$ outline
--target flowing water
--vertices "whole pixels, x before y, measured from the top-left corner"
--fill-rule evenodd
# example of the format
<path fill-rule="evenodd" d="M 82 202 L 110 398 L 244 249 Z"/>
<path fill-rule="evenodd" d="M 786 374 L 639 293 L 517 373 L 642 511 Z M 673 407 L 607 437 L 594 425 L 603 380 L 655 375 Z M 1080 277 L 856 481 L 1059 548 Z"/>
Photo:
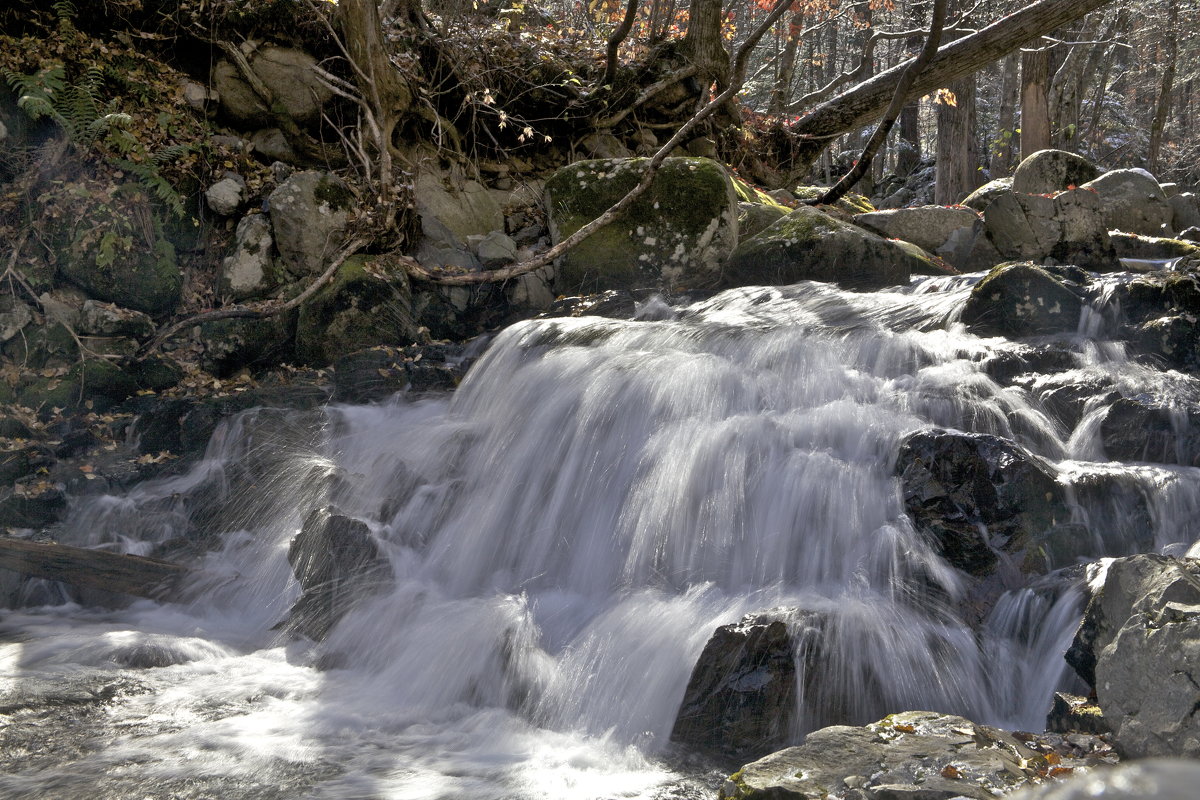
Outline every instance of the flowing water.
<path fill-rule="evenodd" d="M 826 614 L 828 657 L 812 695 L 799 697 L 797 739 L 817 724 L 867 721 L 904 709 L 946 710 L 998 725 L 1041 730 L 1052 690 L 1071 684 L 1061 657 L 1078 621 L 1081 594 L 1067 577 L 1007 591 L 978 630 L 957 619 L 964 579 L 932 553 L 910 525 L 893 468 L 902 437 L 934 425 L 1009 437 L 1053 462 L 1068 485 L 1089 474 L 1119 472 L 1133 497 L 1078 495 L 1076 513 L 1095 538 L 1093 557 L 1125 554 L 1152 540 L 1154 550 L 1185 549 L 1198 537 L 1200 470 L 1103 463 L 1095 406 L 1069 431 L 1042 408 L 1040 378 L 1002 387 L 984 368 L 1024 345 L 970 335 L 955 320 L 975 277 L 918 280 L 904 290 L 858 295 L 820 284 L 734 290 L 683 309 L 652 301 L 631 321 L 589 318 L 520 322 L 499 334 L 453 396 L 301 412 L 253 411 L 224 423 L 195 469 L 119 496 L 77 501 L 58 540 L 143 553 L 171 538 L 219 534 L 219 545 L 199 562 L 182 603 L 105 610 L 66 603 L 58 586 L 28 581 L 0 624 L 0 798 L 680 798 L 713 796 L 714 774 L 669 746 L 669 735 L 693 665 L 713 629 L 756 610 L 789 605 Z M 300 592 L 287 561 L 288 545 L 309 510 L 326 504 L 365 522 L 391 564 L 395 585 L 354 607 L 320 646 L 275 630 Z M 1058 338 L 1073 354 L 1076 374 L 1183 404 L 1200 396 L 1194 379 L 1137 365 L 1105 337 L 1111 314 L 1090 311 L 1078 336 Z M 841 698 L 841 719 L 827 719 L 833 696 Z M 937 590 L 913 595 L 914 576 Z"/>

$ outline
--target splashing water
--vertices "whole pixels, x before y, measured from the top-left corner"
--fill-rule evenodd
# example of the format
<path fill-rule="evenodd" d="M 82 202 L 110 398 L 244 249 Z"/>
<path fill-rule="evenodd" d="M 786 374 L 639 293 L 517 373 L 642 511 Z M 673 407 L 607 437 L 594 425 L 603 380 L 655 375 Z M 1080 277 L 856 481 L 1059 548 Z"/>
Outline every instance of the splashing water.
<path fill-rule="evenodd" d="M 903 290 L 857 295 L 819 284 L 734 290 L 681 310 L 659 304 L 639 322 L 588 318 L 522 322 L 501 333 L 452 398 L 329 408 L 319 413 L 252 411 L 222 425 L 202 462 L 186 474 L 145 484 L 126 495 L 77 502 L 59 540 L 144 553 L 172 537 L 209 537 L 220 546 L 201 560 L 181 605 L 143 602 L 118 611 L 53 605 L 8 612 L 0 625 L 0 687 L 7 716 L 0 780 L 1 797 L 508 798 L 686 798 L 708 793 L 704 770 L 672 755 L 668 738 L 694 662 L 714 628 L 766 607 L 793 606 L 826 614 L 823 672 L 799 702 L 797 738 L 818 724 L 866 722 L 897 710 L 928 709 L 962 713 L 979 721 L 1040 730 L 1051 692 L 1067 681 L 1061 656 L 1078 620 L 1080 594 L 1064 584 L 1016 589 L 1003 596 L 979 631 L 958 620 L 963 578 L 931 551 L 906 518 L 893 464 L 903 436 L 931 425 L 1006 436 L 1056 463 L 1065 484 L 1084 474 L 1119 473 L 1132 498 L 1075 496 L 1076 513 L 1094 534 L 1093 557 L 1134 552 L 1133 529 L 1146 519 L 1154 548 L 1185 547 L 1197 539 L 1200 472 L 1187 468 L 1102 463 L 1094 407 L 1072 431 L 1051 420 L 1038 383 L 1002 387 L 983 370 L 986 360 L 1020 345 L 969 335 L 955 319 L 975 277 L 918 281 Z M 287 560 L 288 545 L 309 510 L 326 504 L 365 522 L 391 564 L 395 585 L 352 608 L 320 646 L 289 640 L 274 628 L 300 594 Z M 1080 375 L 1181 399 L 1197 396 L 1194 380 L 1130 364 L 1117 346 L 1081 336 L 1069 340 Z M 1090 316 L 1081 333 L 1103 330 Z"/>

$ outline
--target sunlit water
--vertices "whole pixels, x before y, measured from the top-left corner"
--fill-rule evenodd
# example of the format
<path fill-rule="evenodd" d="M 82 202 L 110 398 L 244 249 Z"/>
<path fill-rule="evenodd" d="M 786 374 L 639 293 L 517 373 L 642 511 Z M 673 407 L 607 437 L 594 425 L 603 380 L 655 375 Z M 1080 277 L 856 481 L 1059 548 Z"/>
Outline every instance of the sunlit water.
<path fill-rule="evenodd" d="M 986 376 L 983 363 L 1018 344 L 969 335 L 955 320 L 975 277 L 919 280 L 903 291 L 853 295 L 821 284 L 731 291 L 686 309 L 652 303 L 638 320 L 568 319 L 519 323 L 501 333 L 452 398 L 408 400 L 306 413 L 254 411 L 221 426 L 203 462 L 185 475 L 144 485 L 127 495 L 78 502 L 59 540 L 143 552 L 170 538 L 219 532 L 221 545 L 198 563 L 182 604 L 142 602 L 117 612 L 51 604 L 5 612 L 0 627 L 0 797 L 458 798 L 680 798 L 712 795 L 712 774 L 668 744 L 669 735 L 694 662 L 714 629 L 756 610 L 790 605 L 826 614 L 827 658 L 811 696 L 800 696 L 795 737 L 830 722 L 862 723 L 906 708 L 945 710 L 1003 726 L 1041 730 L 1052 690 L 1071 684 L 1061 657 L 1078 620 L 1080 595 L 1067 578 L 1008 592 L 978 631 L 957 619 L 964 579 L 929 550 L 906 518 L 893 468 L 900 439 L 917 429 L 938 426 L 1007 436 L 1057 464 L 1065 484 L 1094 472 L 1120 472 L 1147 506 L 1154 549 L 1185 547 L 1198 537 L 1200 472 L 1187 468 L 1103 463 L 1095 408 L 1067 431 L 1042 408 L 1038 380 L 1007 389 Z M 274 628 L 300 593 L 287 562 L 287 547 L 309 509 L 330 504 L 366 522 L 393 566 L 394 587 L 351 610 L 322 645 L 290 640 Z M 1120 346 L 1105 342 L 1106 314 L 1093 309 L 1070 342 L 1080 379 L 1106 377 L 1126 391 L 1189 403 L 1200 394 L 1191 378 L 1131 364 Z M 1096 556 L 1132 553 L 1138 518 L 1117 497 L 1080 502 L 1075 514 L 1094 532 Z M 21 590 L 25 606 L 61 597 L 56 587 L 32 581 Z M 913 594 L 915 576 L 937 591 Z"/>

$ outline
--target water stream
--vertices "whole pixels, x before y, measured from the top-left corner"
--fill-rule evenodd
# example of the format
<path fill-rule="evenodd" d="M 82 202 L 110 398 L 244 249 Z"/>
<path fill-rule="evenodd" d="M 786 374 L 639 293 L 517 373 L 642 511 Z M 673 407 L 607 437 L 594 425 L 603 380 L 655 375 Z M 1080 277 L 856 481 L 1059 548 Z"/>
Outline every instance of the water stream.
<path fill-rule="evenodd" d="M 928 548 L 907 519 L 893 468 L 900 439 L 930 425 L 1010 437 L 1058 466 L 1064 484 L 1089 474 L 1119 472 L 1134 489 L 1129 496 L 1076 497 L 1076 513 L 1096 539 L 1091 557 L 1125 554 L 1152 540 L 1154 550 L 1186 549 L 1199 535 L 1200 471 L 1191 468 L 1103 463 L 1095 406 L 1069 431 L 1043 407 L 1040 377 L 1006 387 L 988 376 L 986 364 L 1025 345 L 970 335 L 955 319 L 976 277 L 920 279 L 902 290 L 858 295 L 820 284 L 734 290 L 684 309 L 650 302 L 633 321 L 587 318 L 521 322 L 499 333 L 453 397 L 408 399 L 310 412 L 254 411 L 222 424 L 201 463 L 185 474 L 144 484 L 126 495 L 77 501 L 58 540 L 142 552 L 173 537 L 220 534 L 179 604 L 137 603 L 116 611 L 73 605 L 54 585 L 30 581 L 0 621 L 0 798 L 144 798 L 681 798 L 713 796 L 713 772 L 670 746 L 669 735 L 694 662 L 714 628 L 759 609 L 793 605 L 827 614 L 830 657 L 816 693 L 854 698 L 833 721 L 821 696 L 801 697 L 796 735 L 831 722 L 863 723 L 906 708 L 951 711 L 1000 726 L 1041 730 L 1052 690 L 1072 684 L 1061 657 L 1078 620 L 1080 596 L 1067 578 L 1006 593 L 978 631 L 957 618 L 964 579 Z M 319 646 L 275 630 L 300 592 L 287 561 L 288 545 L 309 510 L 326 504 L 367 523 L 391 564 L 395 585 L 354 608 Z M 1200 396 L 1195 379 L 1134 364 L 1105 335 L 1104 314 L 1085 315 L 1079 336 L 1058 338 L 1073 354 L 1078 375 L 1183 404 Z M 910 587 L 915 577 L 937 588 L 938 603 L 914 604 Z"/>

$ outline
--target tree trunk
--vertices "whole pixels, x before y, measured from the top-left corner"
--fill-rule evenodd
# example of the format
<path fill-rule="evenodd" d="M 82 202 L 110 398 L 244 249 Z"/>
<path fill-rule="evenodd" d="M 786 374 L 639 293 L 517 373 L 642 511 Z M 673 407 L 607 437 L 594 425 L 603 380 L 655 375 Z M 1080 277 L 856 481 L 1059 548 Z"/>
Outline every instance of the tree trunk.
<path fill-rule="evenodd" d="M 684 50 L 698 68 L 702 86 L 702 97 L 706 99 L 709 86 L 715 82 L 720 92 L 728 85 L 730 61 L 728 52 L 725 48 L 722 35 L 723 10 L 721 0 L 692 0 L 687 31 L 683 41 Z"/>
<path fill-rule="evenodd" d="M 374 111 L 382 140 L 391 149 L 395 128 L 414 103 L 412 92 L 389 59 L 376 0 L 341 0 L 338 5 L 342 37 L 360 92 Z M 396 10 L 397 16 L 416 22 L 421 18 L 420 6 L 412 0 L 405 0 Z"/>
<path fill-rule="evenodd" d="M 968 36 L 942 47 L 908 93 L 909 97 L 921 96 L 992 63 L 1017 48 L 1106 4 L 1110 0 L 1038 0 Z M 791 129 L 802 140 L 797 149 L 795 170 L 805 169 L 830 142 L 843 132 L 857 128 L 879 118 L 888 106 L 900 77 L 909 62 L 904 62 L 814 108 Z"/>
<path fill-rule="evenodd" d="M 1051 80 L 1048 104 L 1052 125 L 1052 144 L 1059 149 L 1073 149 L 1079 133 L 1081 98 L 1081 84 L 1093 45 L 1078 44 L 1070 47 L 1065 57 Z M 1087 20 L 1077 39 L 1087 41 L 1097 34 L 1096 20 Z"/>
<path fill-rule="evenodd" d="M 1178 52 L 1178 36 L 1177 32 L 1178 12 L 1178 0 L 1169 0 L 1167 28 L 1163 35 L 1164 44 L 1166 51 L 1155 114 L 1151 127 L 1148 154 L 1148 166 L 1151 173 L 1156 173 L 1158 169 L 1165 126 L 1169 113 Z"/>
<path fill-rule="evenodd" d="M 938 143 L 934 202 L 939 205 L 951 205 L 959 202 L 979 185 L 978 148 L 975 138 L 976 118 L 976 83 L 973 75 L 953 81 L 948 88 L 954 97 L 954 102 L 937 103 Z"/>
<path fill-rule="evenodd" d="M 787 38 L 781 58 L 780 70 L 769 102 L 768 113 L 773 114 L 782 113 L 790 101 L 793 80 L 794 80 L 796 59 L 800 38 L 799 33 L 803 28 L 804 12 L 797 12 L 792 17 L 788 27 Z"/>
<path fill-rule="evenodd" d="M 1049 66 L 1049 53 L 1045 48 L 1026 51 L 1022 55 L 1021 130 L 1021 160 L 1027 158 L 1034 153 L 1050 147 L 1051 139 L 1048 94 Z"/>
<path fill-rule="evenodd" d="M 1005 58 L 1002 73 L 1002 86 L 998 119 L 997 139 L 990 165 L 990 173 L 992 178 L 1004 177 L 1012 174 L 1016 151 L 1016 112 L 1020 94 L 1019 70 L 1020 56 L 1014 52 Z"/>

